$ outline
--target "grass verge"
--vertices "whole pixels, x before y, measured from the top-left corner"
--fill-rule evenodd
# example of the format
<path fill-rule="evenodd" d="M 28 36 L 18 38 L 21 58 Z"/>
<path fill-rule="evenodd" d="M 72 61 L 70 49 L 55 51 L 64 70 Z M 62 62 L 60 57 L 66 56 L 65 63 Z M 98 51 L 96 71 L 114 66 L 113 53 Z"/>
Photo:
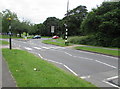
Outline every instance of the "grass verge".
<path fill-rule="evenodd" d="M 8 45 L 9 43 L 9 42 L 2 40 L 0 40 L 0 45 Z"/>
<path fill-rule="evenodd" d="M 80 50 L 82 50 L 94 52 L 105 54 L 113 56 L 118 56 L 118 53 L 120 53 L 120 50 L 112 50 L 100 48 L 89 47 L 77 46 L 79 47 L 75 47 L 75 49 Z"/>
<path fill-rule="evenodd" d="M 56 67 L 52 64 L 47 62 L 32 54 L 22 50 L 15 49 L 11 50 L 7 49 L 2 49 L 3 56 L 7 62 L 10 70 L 15 79 L 17 83 L 17 86 L 22 87 L 96 87 L 90 83 L 85 81 L 85 80 L 80 79 L 80 78 L 73 75 L 60 69 Z M 34 68 L 38 69 L 35 72 Z"/>
<path fill-rule="evenodd" d="M 7 39 L 9 39 L 9 35 L 0 35 L 0 38 Z M 22 37 L 11 36 L 11 38 L 18 39 L 24 38 Z"/>
<path fill-rule="evenodd" d="M 58 38 L 60 39 L 55 39 L 43 40 L 42 42 L 47 44 L 51 44 L 61 46 L 63 47 L 67 45 L 65 45 L 65 40 Z M 67 46 L 71 45 L 72 44 L 68 44 Z"/>

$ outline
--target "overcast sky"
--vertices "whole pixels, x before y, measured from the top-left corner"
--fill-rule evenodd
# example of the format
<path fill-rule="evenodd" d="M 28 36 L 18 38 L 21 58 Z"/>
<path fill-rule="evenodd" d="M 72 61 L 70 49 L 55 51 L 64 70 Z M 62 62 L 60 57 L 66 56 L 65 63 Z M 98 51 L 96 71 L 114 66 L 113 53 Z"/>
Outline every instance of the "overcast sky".
<path fill-rule="evenodd" d="M 16 13 L 20 19 L 23 19 L 28 20 L 32 23 L 43 23 L 46 19 L 48 17 L 53 17 L 53 16 L 58 18 L 61 19 L 63 18 L 66 12 L 67 8 L 67 2 L 68 0 L 1 0 L 0 3 L 0 11 L 2 11 L 6 9 L 12 10 L 11 11 Z M 92 8 L 96 8 L 96 5 L 100 5 L 104 0 L 69 0 L 69 9 L 72 10 L 74 8 L 75 8 L 80 5 L 86 5 L 89 12 Z"/>

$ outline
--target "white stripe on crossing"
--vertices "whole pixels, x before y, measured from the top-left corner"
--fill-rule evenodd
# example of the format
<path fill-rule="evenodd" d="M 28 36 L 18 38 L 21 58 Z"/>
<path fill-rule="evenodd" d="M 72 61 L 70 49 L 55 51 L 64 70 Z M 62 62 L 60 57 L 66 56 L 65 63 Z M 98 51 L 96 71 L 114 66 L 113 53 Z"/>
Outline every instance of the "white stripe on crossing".
<path fill-rule="evenodd" d="M 25 48 L 25 49 L 30 50 L 32 50 L 32 48 L 26 47 Z"/>
<path fill-rule="evenodd" d="M 33 48 L 40 50 L 38 49 L 42 49 L 43 48 L 35 47 Z"/>

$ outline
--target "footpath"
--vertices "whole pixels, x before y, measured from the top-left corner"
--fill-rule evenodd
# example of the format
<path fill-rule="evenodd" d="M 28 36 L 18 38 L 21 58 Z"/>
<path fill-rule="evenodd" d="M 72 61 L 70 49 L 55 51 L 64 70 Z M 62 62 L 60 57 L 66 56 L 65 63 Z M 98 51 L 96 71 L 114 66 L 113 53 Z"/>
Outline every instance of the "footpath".
<path fill-rule="evenodd" d="M 0 62 L 1 60 L 0 64 L 1 62 L 0 67 L 1 67 L 0 72 L 0 77 L 1 75 L 0 80 L 0 89 L 2 88 L 3 89 L 6 87 L 9 88 L 7 87 L 11 88 L 9 87 L 13 88 L 11 87 L 17 87 L 16 84 L 16 83 L 8 67 L 7 63 L 3 57 L 2 56 L 2 52 L 0 52 Z M 1 48 L 7 48 L 8 46 L 3 47 L 5 46 L 1 47 L 0 48 L 1 51 Z M 1 46 L 1 45 L 0 44 L 0 46 Z"/>

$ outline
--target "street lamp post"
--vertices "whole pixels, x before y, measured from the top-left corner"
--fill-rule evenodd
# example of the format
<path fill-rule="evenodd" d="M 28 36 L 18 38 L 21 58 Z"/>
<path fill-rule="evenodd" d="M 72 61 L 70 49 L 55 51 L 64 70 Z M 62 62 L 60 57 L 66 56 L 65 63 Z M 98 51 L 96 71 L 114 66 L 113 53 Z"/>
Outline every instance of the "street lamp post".
<path fill-rule="evenodd" d="M 68 45 L 68 28 L 67 24 L 64 24 L 66 29 L 65 38 L 65 45 Z M 68 13 L 69 5 L 69 0 L 68 0 L 67 5 L 67 12 L 66 16 L 68 17 Z"/>
<path fill-rule="evenodd" d="M 10 15 L 8 19 L 9 23 L 9 45 L 10 51 L 12 49 L 11 36 L 12 35 L 11 30 L 11 22 L 12 18 L 11 20 Z"/>

